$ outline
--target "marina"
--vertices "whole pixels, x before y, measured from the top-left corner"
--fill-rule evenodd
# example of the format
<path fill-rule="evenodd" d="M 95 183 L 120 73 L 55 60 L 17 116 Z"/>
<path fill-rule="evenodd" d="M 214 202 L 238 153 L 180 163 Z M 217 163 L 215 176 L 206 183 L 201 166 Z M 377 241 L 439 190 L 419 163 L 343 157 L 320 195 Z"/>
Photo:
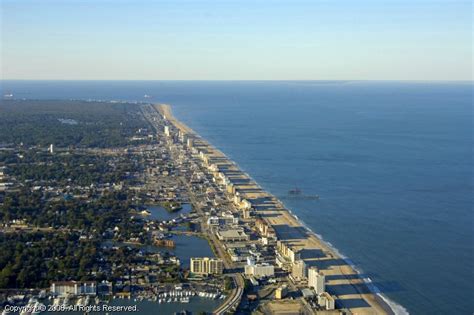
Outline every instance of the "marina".
<path fill-rule="evenodd" d="M 132 297 L 122 298 L 113 296 L 107 299 L 89 296 L 81 296 L 76 298 L 68 297 L 53 297 L 40 299 L 39 297 L 31 297 L 24 306 L 19 306 L 24 309 L 19 312 L 3 310 L 2 315 L 11 314 L 29 315 L 48 314 L 84 314 L 84 310 L 89 310 L 88 314 L 108 314 L 105 309 L 111 307 L 134 307 L 136 312 L 143 314 L 155 314 L 157 313 L 170 314 L 184 310 L 192 312 L 209 312 L 218 307 L 226 297 L 226 296 L 219 291 L 204 291 L 184 289 L 180 286 L 176 286 L 175 288 L 168 291 L 161 291 L 155 294 L 150 294 L 138 293 Z M 112 312 L 115 314 L 129 314 L 130 310 L 124 311 Z"/>

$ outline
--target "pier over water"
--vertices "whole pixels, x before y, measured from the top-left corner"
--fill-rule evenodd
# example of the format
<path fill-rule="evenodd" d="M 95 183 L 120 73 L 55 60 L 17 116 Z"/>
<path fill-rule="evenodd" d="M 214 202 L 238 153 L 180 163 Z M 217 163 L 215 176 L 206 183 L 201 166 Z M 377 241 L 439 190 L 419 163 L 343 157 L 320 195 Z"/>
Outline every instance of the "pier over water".
<path fill-rule="evenodd" d="M 361 314 L 394 314 L 390 308 L 377 293 L 373 292 L 352 266 L 335 252 L 330 246 L 317 237 L 317 235 L 308 229 L 285 207 L 281 201 L 261 188 L 249 175 L 241 171 L 236 164 L 202 138 L 190 128 L 175 118 L 169 105 L 155 105 L 155 109 L 178 131 L 192 141 L 192 145 L 199 153 L 204 163 L 213 175 L 216 182 L 226 188 L 227 192 L 232 196 L 235 204 L 243 211 L 251 209 L 258 218 L 267 226 L 273 230 L 278 241 L 285 248 L 291 248 L 291 252 L 297 252 L 308 267 L 316 267 L 326 278 L 326 290 L 336 298 L 337 309 L 347 309 L 354 313 Z"/>

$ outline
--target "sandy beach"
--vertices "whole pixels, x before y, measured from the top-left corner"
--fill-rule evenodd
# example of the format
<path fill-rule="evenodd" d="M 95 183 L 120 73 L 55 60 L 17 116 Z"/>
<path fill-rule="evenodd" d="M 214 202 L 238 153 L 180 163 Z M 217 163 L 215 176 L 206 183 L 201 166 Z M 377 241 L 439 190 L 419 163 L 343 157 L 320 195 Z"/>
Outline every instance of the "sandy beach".
<path fill-rule="evenodd" d="M 389 305 L 378 295 L 372 292 L 354 268 L 333 249 L 314 233 L 306 228 L 277 198 L 265 191 L 248 175 L 241 171 L 235 163 L 229 159 L 221 152 L 208 143 L 190 128 L 172 116 L 171 106 L 161 104 L 154 107 L 179 130 L 193 138 L 195 147 L 206 155 L 209 165 L 214 165 L 232 181 L 241 198 L 248 200 L 259 215 L 275 229 L 278 239 L 287 243 L 301 252 L 301 257 L 308 266 L 316 266 L 326 277 L 327 282 L 326 288 L 336 298 L 339 308 L 347 308 L 354 314 L 394 314 Z M 348 237 L 357 237 L 356 234 Z"/>

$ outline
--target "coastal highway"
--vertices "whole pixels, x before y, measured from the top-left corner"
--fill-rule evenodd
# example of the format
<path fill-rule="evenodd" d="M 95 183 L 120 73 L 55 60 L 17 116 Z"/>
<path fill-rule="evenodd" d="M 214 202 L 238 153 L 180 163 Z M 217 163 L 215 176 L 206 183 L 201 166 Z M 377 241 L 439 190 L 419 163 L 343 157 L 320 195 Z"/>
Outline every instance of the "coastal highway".
<path fill-rule="evenodd" d="M 230 273 L 225 276 L 231 277 L 233 281 L 234 287 L 229 296 L 225 300 L 217 309 L 213 311 L 213 314 L 224 314 L 236 308 L 239 304 L 241 300 L 244 290 L 244 281 L 242 275 L 238 273 Z M 223 260 L 224 267 L 226 270 L 230 270 L 234 267 L 228 256 L 224 250 L 220 242 L 205 223 L 203 221 L 203 229 L 207 236 L 208 240 L 211 244 L 215 252 L 216 256 Z M 202 217 L 204 217 L 204 214 L 197 201 L 192 191 L 190 184 L 186 182 L 182 181 L 181 183 L 188 189 L 190 201 L 194 208 L 200 215 Z"/>
<path fill-rule="evenodd" d="M 213 313 L 216 314 L 223 314 L 233 309 L 235 307 L 236 309 L 241 300 L 243 294 L 244 288 L 244 281 L 241 274 L 237 273 L 226 274 L 233 279 L 234 287 L 231 293 L 227 298 L 222 305 L 217 308 Z M 216 255 L 222 259 L 227 270 L 231 270 L 233 267 L 230 261 L 228 255 L 224 251 L 223 247 L 212 232 L 209 230 L 208 236 L 210 241 L 213 245 L 213 247 L 216 251 Z"/>
<path fill-rule="evenodd" d="M 227 312 L 231 311 L 238 306 L 242 297 L 244 288 L 244 281 L 241 275 L 239 274 L 231 274 L 232 279 L 234 280 L 234 284 L 235 288 L 232 292 L 230 296 L 224 301 L 224 303 L 215 310 L 214 310 L 213 314 L 224 314 Z"/>
<path fill-rule="evenodd" d="M 213 313 L 216 314 L 223 314 L 236 309 L 240 302 L 244 291 L 244 281 L 242 275 L 238 273 L 229 273 L 225 275 L 232 279 L 234 285 L 232 291 L 225 300 Z M 206 222 L 202 222 L 202 233 L 197 233 L 201 235 L 204 234 L 207 238 L 212 248 L 214 249 L 215 255 L 223 260 L 225 270 L 232 271 L 235 266 L 226 253 L 220 241 L 216 237 L 212 230 L 206 225 Z M 195 133 L 185 125 L 174 119 L 172 115 L 169 107 L 163 106 L 161 107 L 155 107 L 156 112 L 150 107 L 142 107 L 142 111 L 147 120 L 156 128 L 158 129 L 154 117 L 159 112 L 162 116 L 166 116 L 174 125 L 188 133 Z M 188 191 L 189 201 L 201 218 L 205 218 L 205 216 L 196 195 L 193 190 L 189 182 L 185 181 L 183 178 L 179 178 L 181 185 L 185 187 Z M 176 160 L 180 153 L 176 150 L 170 150 L 171 157 Z M 177 233 L 190 233 L 188 232 L 174 232 Z"/>

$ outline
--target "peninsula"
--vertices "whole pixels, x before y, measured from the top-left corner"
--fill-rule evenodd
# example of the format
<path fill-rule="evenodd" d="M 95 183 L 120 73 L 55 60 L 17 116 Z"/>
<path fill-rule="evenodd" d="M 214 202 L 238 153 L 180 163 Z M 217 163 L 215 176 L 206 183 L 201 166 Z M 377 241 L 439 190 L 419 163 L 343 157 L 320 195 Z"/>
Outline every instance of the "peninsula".
<path fill-rule="evenodd" d="M 232 161 L 186 125 L 174 117 L 170 106 L 145 102 L 57 100 L 4 100 L 0 105 L 3 112 L 0 139 L 0 311 L 19 312 L 25 308 L 37 314 L 45 310 L 65 312 L 76 306 L 82 310 L 105 305 L 124 308 L 132 298 L 140 314 L 177 313 L 184 311 L 222 314 L 393 314 L 389 305 L 365 283 L 353 266 L 302 224 L 278 199 L 264 190 Z"/>

